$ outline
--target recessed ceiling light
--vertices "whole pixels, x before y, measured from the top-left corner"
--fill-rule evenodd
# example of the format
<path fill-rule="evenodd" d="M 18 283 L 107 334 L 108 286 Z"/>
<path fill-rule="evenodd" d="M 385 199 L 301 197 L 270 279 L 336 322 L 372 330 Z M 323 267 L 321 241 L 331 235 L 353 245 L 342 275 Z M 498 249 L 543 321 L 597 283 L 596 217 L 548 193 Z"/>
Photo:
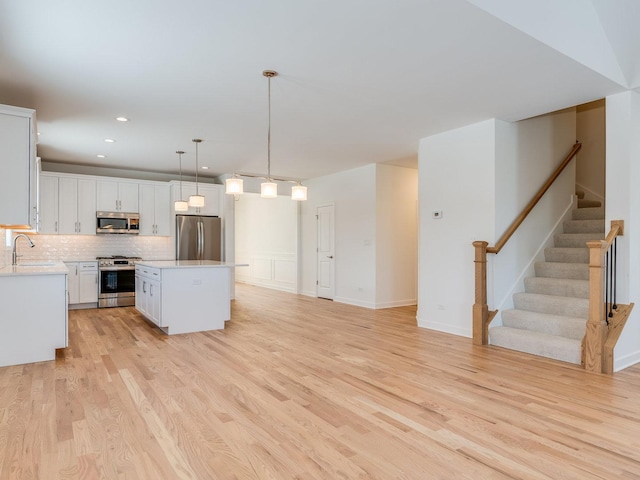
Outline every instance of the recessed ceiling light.
<path fill-rule="evenodd" d="M 98 154 L 97 157 L 100 158 L 106 158 L 106 156 L 101 154 Z"/>
<path fill-rule="evenodd" d="M 108 143 L 115 143 L 116 141 L 116 140 L 108 138 L 107 137 L 104 141 Z"/>
<path fill-rule="evenodd" d="M 209 168 L 208 166 L 202 166 L 201 169 L 206 170 L 210 169 Z"/>
<path fill-rule="evenodd" d="M 130 120 L 126 117 L 121 116 L 114 118 L 118 121 L 123 122 L 127 122 Z"/>

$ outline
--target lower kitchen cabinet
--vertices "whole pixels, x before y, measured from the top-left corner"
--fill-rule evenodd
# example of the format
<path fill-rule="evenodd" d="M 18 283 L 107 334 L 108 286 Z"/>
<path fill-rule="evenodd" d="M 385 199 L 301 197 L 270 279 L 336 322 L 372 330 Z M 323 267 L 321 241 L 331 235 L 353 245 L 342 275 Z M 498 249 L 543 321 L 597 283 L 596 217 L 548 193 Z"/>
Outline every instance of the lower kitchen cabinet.
<path fill-rule="evenodd" d="M 230 269 L 237 265 L 213 261 L 143 261 L 136 264 L 136 309 L 168 334 L 176 334 L 223 329 L 225 321 L 230 319 Z"/>
<path fill-rule="evenodd" d="M 162 327 L 161 306 L 161 277 L 159 269 L 147 267 L 140 267 L 136 266 L 136 274 L 135 278 L 136 286 L 136 309 L 160 327 Z"/>
<path fill-rule="evenodd" d="M 0 275 L 0 304 L 2 304 L 2 313 L 0 317 L 2 332 L 0 336 L 0 367 L 51 360 L 55 360 L 55 349 L 68 347 L 67 304 L 67 275 L 63 268 L 58 274 L 20 274 L 12 276 Z"/>
<path fill-rule="evenodd" d="M 69 271 L 68 281 L 69 301 L 70 308 L 93 308 L 97 306 L 98 298 L 98 263 L 93 261 L 87 262 L 64 262 Z"/>

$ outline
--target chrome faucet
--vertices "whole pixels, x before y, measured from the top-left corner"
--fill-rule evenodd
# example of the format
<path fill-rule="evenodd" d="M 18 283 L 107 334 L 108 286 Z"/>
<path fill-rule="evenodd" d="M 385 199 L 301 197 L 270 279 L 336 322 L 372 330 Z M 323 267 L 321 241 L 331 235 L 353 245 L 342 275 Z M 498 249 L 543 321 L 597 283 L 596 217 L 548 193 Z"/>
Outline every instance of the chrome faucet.
<path fill-rule="evenodd" d="M 29 237 L 25 234 L 19 234 L 14 237 L 13 243 L 12 256 L 12 265 L 17 265 L 17 261 L 18 255 L 17 256 L 16 246 L 18 238 L 23 237 L 26 239 L 32 249 L 35 245 Z"/>

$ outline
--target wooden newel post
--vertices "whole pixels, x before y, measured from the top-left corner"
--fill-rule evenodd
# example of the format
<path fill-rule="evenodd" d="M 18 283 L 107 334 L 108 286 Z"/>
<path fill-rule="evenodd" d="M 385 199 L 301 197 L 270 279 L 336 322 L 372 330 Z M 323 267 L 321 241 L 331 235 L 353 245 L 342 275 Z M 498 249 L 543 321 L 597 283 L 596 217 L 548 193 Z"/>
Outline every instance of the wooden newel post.
<path fill-rule="evenodd" d="M 600 240 L 587 242 L 587 246 L 589 249 L 589 271 L 590 281 L 589 304 L 589 318 L 586 325 L 586 331 L 584 339 L 584 356 L 583 361 L 585 370 L 598 373 L 602 373 L 603 365 L 603 355 L 604 343 L 606 339 L 607 327 L 605 317 L 604 290 L 605 286 L 605 277 L 604 260 L 608 242 Z"/>
<path fill-rule="evenodd" d="M 473 244 L 475 251 L 475 302 L 473 306 L 473 343 L 477 345 L 484 345 L 488 344 L 488 324 L 489 312 L 487 302 L 487 250 L 488 242 L 484 241 L 475 241 Z"/>

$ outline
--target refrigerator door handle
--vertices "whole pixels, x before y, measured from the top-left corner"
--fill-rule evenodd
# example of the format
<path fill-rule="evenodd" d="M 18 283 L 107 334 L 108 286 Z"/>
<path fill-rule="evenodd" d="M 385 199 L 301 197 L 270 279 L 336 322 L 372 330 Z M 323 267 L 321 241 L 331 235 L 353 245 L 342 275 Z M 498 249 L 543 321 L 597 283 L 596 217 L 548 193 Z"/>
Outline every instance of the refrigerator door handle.
<path fill-rule="evenodd" d="M 204 232 L 203 223 L 201 219 L 199 219 L 198 224 L 198 260 L 203 260 L 204 242 Z"/>

